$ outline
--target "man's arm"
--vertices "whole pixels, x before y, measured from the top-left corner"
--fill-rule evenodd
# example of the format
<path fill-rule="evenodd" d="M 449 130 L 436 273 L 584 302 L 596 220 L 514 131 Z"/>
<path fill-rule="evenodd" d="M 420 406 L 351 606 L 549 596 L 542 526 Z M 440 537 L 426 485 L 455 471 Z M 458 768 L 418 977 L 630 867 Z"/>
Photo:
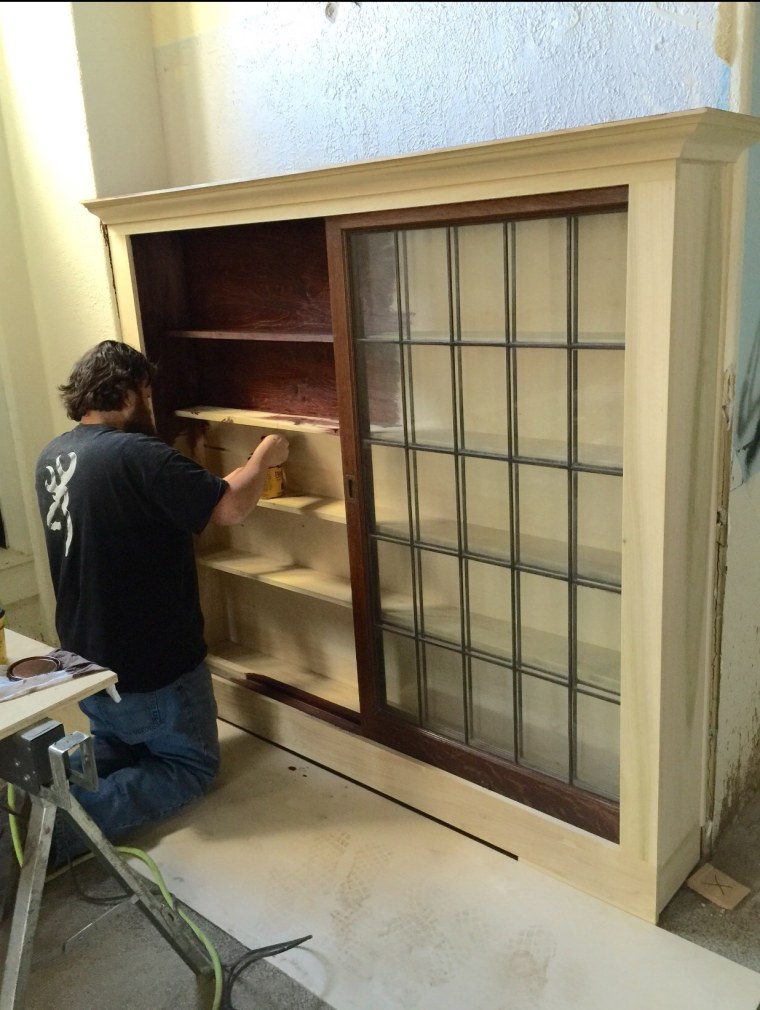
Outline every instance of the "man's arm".
<path fill-rule="evenodd" d="M 261 440 L 244 466 L 237 469 L 225 477 L 228 487 L 210 515 L 209 521 L 217 525 L 227 526 L 238 524 L 244 520 L 256 505 L 266 484 L 268 468 L 284 463 L 288 456 L 289 448 L 287 440 L 279 434 L 272 434 Z"/>

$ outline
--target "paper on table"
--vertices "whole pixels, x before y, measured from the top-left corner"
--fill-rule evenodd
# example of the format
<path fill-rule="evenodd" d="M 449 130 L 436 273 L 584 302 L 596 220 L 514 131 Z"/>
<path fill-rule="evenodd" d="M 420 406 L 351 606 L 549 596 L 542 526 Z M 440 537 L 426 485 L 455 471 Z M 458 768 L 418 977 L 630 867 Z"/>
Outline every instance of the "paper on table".
<path fill-rule="evenodd" d="M 0 702 L 14 698 L 60 683 L 73 679 L 74 674 L 66 670 L 56 670 L 51 672 L 22 680 L 10 680 L 6 675 L 0 675 Z"/>
<path fill-rule="evenodd" d="M 20 680 L 12 680 L 5 676 L 4 672 L 0 674 L 0 702 L 14 698 L 58 684 L 88 673 L 101 672 L 104 668 L 78 655 L 62 650 L 53 650 L 46 656 L 58 661 L 62 668 L 51 672 Z M 112 696 L 116 700 L 120 700 L 111 684 Z M 0 667 L 1 672 L 8 667 Z"/>

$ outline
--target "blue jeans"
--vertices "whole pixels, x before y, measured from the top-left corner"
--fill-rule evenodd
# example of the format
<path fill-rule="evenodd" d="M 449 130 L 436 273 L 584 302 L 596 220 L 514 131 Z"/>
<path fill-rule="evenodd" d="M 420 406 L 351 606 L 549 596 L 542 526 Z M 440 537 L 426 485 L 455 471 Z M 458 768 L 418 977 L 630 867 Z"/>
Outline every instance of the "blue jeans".
<path fill-rule="evenodd" d="M 80 702 L 80 708 L 89 718 L 100 785 L 94 792 L 75 785 L 71 785 L 71 793 L 109 840 L 117 841 L 133 829 L 159 820 L 177 811 L 206 792 L 216 777 L 219 767 L 219 749 L 216 705 L 208 667 L 205 662 L 169 685 L 154 692 L 122 695 L 118 704 L 103 692 Z M 54 862 L 57 866 L 89 849 L 68 823 L 62 824 L 60 816 L 56 822 Z"/>

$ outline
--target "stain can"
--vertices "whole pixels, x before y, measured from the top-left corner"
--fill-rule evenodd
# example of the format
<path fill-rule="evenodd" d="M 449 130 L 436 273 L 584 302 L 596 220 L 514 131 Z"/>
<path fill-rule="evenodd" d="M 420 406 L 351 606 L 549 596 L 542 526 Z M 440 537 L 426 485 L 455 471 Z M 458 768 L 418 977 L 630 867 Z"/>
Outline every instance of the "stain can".
<path fill-rule="evenodd" d="M 281 464 L 268 468 L 266 482 L 263 490 L 260 496 L 263 499 L 270 499 L 279 497 L 286 493 L 286 484 L 284 470 Z M 267 436 L 262 436 L 262 440 Z"/>
<path fill-rule="evenodd" d="M 283 467 L 280 465 L 268 468 L 266 482 L 263 490 L 261 494 L 261 499 L 270 499 L 282 496 L 285 492 L 286 487 Z"/>
<path fill-rule="evenodd" d="M 0 606 L 0 665 L 8 665 L 8 657 L 5 636 L 5 610 Z"/>

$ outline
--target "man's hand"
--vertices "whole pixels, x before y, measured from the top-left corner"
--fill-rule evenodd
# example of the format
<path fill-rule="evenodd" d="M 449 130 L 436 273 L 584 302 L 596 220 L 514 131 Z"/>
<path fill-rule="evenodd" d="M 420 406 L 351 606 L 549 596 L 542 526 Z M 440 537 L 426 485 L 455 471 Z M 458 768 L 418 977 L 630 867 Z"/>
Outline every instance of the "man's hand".
<path fill-rule="evenodd" d="M 289 444 L 285 438 L 278 434 L 270 434 L 261 439 L 244 466 L 233 471 L 225 477 L 228 488 L 211 514 L 210 521 L 218 525 L 236 525 L 243 521 L 256 505 L 265 486 L 267 477 L 267 471 L 270 467 L 280 465 L 288 458 Z"/>
<path fill-rule="evenodd" d="M 287 460 L 289 453 L 289 443 L 284 437 L 278 434 L 271 434 L 262 438 L 252 456 L 260 453 L 263 457 L 261 461 L 266 468 L 268 468 L 282 464 Z"/>

